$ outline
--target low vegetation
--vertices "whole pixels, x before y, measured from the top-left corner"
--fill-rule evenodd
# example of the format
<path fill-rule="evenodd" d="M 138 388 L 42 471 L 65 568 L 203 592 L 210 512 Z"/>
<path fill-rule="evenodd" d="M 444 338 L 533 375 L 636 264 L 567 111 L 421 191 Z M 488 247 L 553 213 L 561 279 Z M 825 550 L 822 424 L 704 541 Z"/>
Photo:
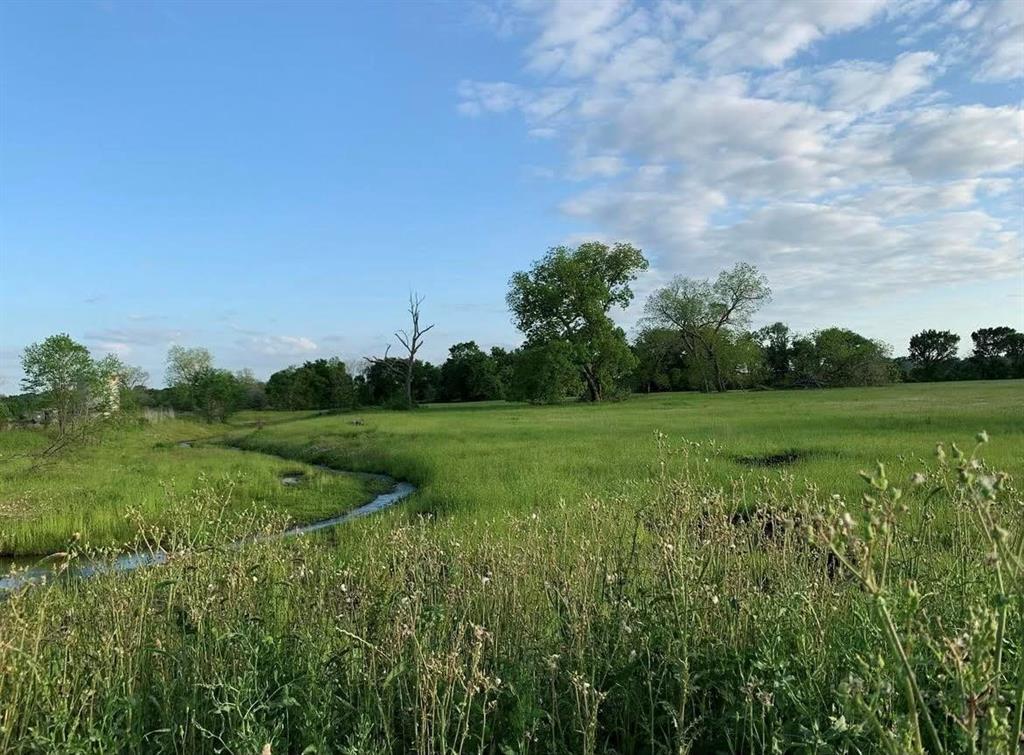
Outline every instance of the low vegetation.
<path fill-rule="evenodd" d="M 178 420 L 140 426 L 113 422 L 95 428 L 79 447 L 65 451 L 55 457 L 45 456 L 46 439 L 40 431 L 0 431 L 0 556 L 40 556 L 64 550 L 72 541 L 91 547 L 121 547 L 134 541 L 143 522 L 148 526 L 169 526 L 173 511 L 168 509 L 168 500 L 187 493 L 204 483 L 219 491 L 232 489 L 230 499 L 233 509 L 265 508 L 297 522 L 313 521 L 338 514 L 370 498 L 381 485 L 359 477 L 329 474 L 307 465 L 211 445 L 211 425 Z M 303 484 L 284 488 L 281 476 L 297 471 L 303 473 Z"/>
<path fill-rule="evenodd" d="M 55 570 L 41 586 L 10 580 L 0 598 L 0 752 L 588 753 L 1018 753 L 1024 748 L 1024 395 L 1019 381 L 891 383 L 1024 376 L 1024 337 L 1006 327 L 975 330 L 973 355 L 961 361 L 955 334 L 928 329 L 911 339 L 909 359 L 893 359 L 890 346 L 837 326 L 796 335 L 782 322 L 751 331 L 752 318 L 772 292 L 758 269 L 742 263 L 709 281 L 677 277 L 651 294 L 633 343 L 611 316 L 633 300 L 632 284 L 648 262 L 634 246 L 591 243 L 556 248 L 510 280 L 507 302 L 525 342 L 513 351 L 456 343 L 440 368 L 417 358 L 432 326 L 421 320 L 422 296 L 410 296 L 408 329 L 394 333 L 405 353 L 367 358 L 357 374 L 339 359 L 318 359 L 274 373 L 265 384 L 248 371 L 229 372 L 205 348 L 171 346 L 164 389 L 146 389 L 144 373 L 109 356 L 98 360 L 66 335 L 53 336 L 23 352 L 26 394 L 5 401 L 0 446 L 0 561 L 44 559 Z M 275 539 L 289 524 L 330 518 L 372 498 L 384 482 L 362 473 L 387 473 L 420 488 L 406 504 L 317 534 Z M 75 565 L 159 547 L 169 553 L 165 563 L 126 574 L 101 570 L 82 580 Z"/>
<path fill-rule="evenodd" d="M 497 404 L 313 417 L 301 414 L 243 414 L 220 440 L 287 456 L 285 462 L 205 444 L 185 449 L 170 442 L 204 426 L 171 422 L 125 435 L 121 465 L 144 448 L 175 460 L 257 459 L 230 486 L 216 472 L 170 488 L 142 543 L 160 542 L 178 554 L 167 566 L 9 593 L 0 622 L 0 751 L 299 752 L 1014 752 L 1020 747 L 1024 686 L 1024 510 L 1019 489 L 1024 432 L 1019 385 L 1011 382 L 794 393 L 663 396 L 613 404 L 536 407 Z M 243 537 L 280 530 L 289 494 L 275 474 L 323 462 L 410 478 L 424 485 L 417 501 L 317 537 L 233 547 Z M 53 466 L 66 481 L 89 466 L 90 446 Z M 256 496 L 239 479 L 264 474 L 267 496 Z M 72 489 L 84 492 L 100 482 L 86 476 Z"/>

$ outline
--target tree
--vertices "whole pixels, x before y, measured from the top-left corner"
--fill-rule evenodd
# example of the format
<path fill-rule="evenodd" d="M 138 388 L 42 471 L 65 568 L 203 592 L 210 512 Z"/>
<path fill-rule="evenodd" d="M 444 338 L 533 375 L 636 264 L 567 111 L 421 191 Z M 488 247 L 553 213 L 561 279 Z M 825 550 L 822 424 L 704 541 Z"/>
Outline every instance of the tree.
<path fill-rule="evenodd" d="M 756 331 L 755 337 L 761 347 L 765 366 L 770 380 L 774 385 L 785 385 L 791 377 L 791 336 L 789 327 L 780 321 Z"/>
<path fill-rule="evenodd" d="M 405 360 L 394 357 L 389 357 L 385 359 L 368 360 L 362 372 L 354 381 L 359 403 L 369 405 L 378 405 L 402 409 L 408 408 L 405 391 Z M 432 364 L 417 360 L 413 368 L 412 390 L 414 406 L 436 400 L 439 394 L 440 370 Z"/>
<path fill-rule="evenodd" d="M 913 365 L 911 373 L 916 379 L 931 380 L 940 379 L 948 373 L 950 368 L 956 361 L 960 337 L 952 332 L 927 329 L 911 337 L 909 344 L 909 358 Z"/>
<path fill-rule="evenodd" d="M 212 356 L 207 349 L 198 347 L 188 348 L 173 344 L 168 351 L 166 373 L 166 380 L 174 398 L 177 408 L 196 412 L 209 422 L 223 421 L 243 403 L 245 396 L 245 387 L 236 376 L 227 370 L 214 368 Z"/>
<path fill-rule="evenodd" d="M 301 367 L 292 366 L 271 375 L 266 386 L 267 399 L 275 409 L 351 409 L 356 403 L 355 384 L 344 363 L 338 357 L 305 362 Z"/>
<path fill-rule="evenodd" d="M 442 398 L 447 401 L 478 401 L 498 398 L 500 394 L 496 365 L 491 357 L 480 349 L 474 340 L 453 345 L 449 350 L 449 356 L 440 369 L 440 381 Z"/>
<path fill-rule="evenodd" d="M 570 397 L 578 397 L 584 386 L 577 358 L 568 342 L 559 338 L 537 344 L 527 345 L 515 353 L 512 385 L 509 395 L 513 400 L 528 401 L 532 403 L 558 403 Z"/>
<path fill-rule="evenodd" d="M 235 375 L 228 370 L 211 368 L 201 374 L 194 386 L 193 401 L 194 409 L 209 422 L 217 421 L 222 422 L 232 413 L 238 409 L 244 399 L 245 389 Z"/>
<path fill-rule="evenodd" d="M 516 356 L 515 351 L 509 351 L 501 347 L 493 346 L 489 355 L 494 368 L 496 381 L 496 398 L 506 399 L 510 396 L 514 380 L 514 368 Z"/>
<path fill-rule="evenodd" d="M 679 332 L 675 329 L 650 327 L 642 330 L 633 345 L 633 351 L 637 360 L 635 372 L 635 385 L 637 389 L 645 392 L 660 391 L 683 390 L 689 387 L 686 379 L 687 363 L 686 347 Z"/>
<path fill-rule="evenodd" d="M 267 408 L 266 385 L 258 379 L 250 368 L 244 368 L 235 373 L 235 378 L 239 385 L 241 396 L 241 407 L 247 409 L 261 410 Z"/>
<path fill-rule="evenodd" d="M 213 361 L 211 353 L 206 348 L 196 347 L 189 348 L 173 344 L 168 351 L 165 375 L 165 380 L 175 396 L 180 408 L 187 410 L 197 410 L 199 386 L 213 368 Z"/>
<path fill-rule="evenodd" d="M 24 350 L 21 362 L 24 375 L 22 386 L 26 391 L 42 395 L 47 403 L 54 409 L 59 433 L 62 437 L 77 421 L 88 415 L 91 401 L 96 397 L 99 387 L 100 373 L 87 348 L 71 339 L 69 335 L 63 333 L 48 337 L 41 343 L 34 343 Z"/>
<path fill-rule="evenodd" d="M 976 376 L 985 379 L 997 379 L 1013 377 L 1024 377 L 1024 335 L 1007 326 L 982 328 L 972 333 L 974 348 L 970 361 L 973 365 Z"/>
<path fill-rule="evenodd" d="M 847 329 L 835 327 L 816 331 L 810 335 L 794 339 L 792 347 L 793 364 L 796 384 L 806 387 L 834 387 L 883 385 L 894 381 L 895 373 L 890 347 L 882 342 L 870 339 Z"/>
<path fill-rule="evenodd" d="M 704 356 L 709 369 L 703 376 L 704 390 L 726 391 L 726 383 L 721 356 L 721 345 L 728 342 L 721 337 L 724 331 L 745 329 L 759 307 L 770 300 L 771 292 L 766 279 L 753 265 L 738 262 L 731 270 L 723 271 L 713 283 L 680 276 L 673 278 L 668 285 L 654 292 L 647 301 L 645 311 L 647 322 L 655 327 L 672 327 L 678 330 L 691 354 Z"/>
<path fill-rule="evenodd" d="M 393 358 L 389 357 L 390 345 L 385 349 L 384 357 L 367 357 L 366 361 L 371 364 L 378 364 L 389 370 L 398 370 L 401 363 L 401 370 L 404 374 L 404 390 L 405 408 L 411 408 L 415 407 L 413 386 L 416 361 L 416 356 L 423 343 L 423 336 L 435 326 L 432 324 L 424 328 L 420 324 L 420 307 L 424 299 L 411 292 L 409 299 L 408 311 L 411 319 L 411 332 L 403 330 L 396 331 L 394 335 L 406 350 L 406 357 L 399 363 Z"/>
<path fill-rule="evenodd" d="M 616 326 L 608 314 L 612 307 L 626 307 L 633 297 L 630 284 L 649 265 L 640 250 L 628 244 L 620 243 L 611 247 L 599 242 L 587 242 L 574 249 L 563 246 L 553 248 L 528 271 L 519 271 L 512 276 L 506 299 L 516 325 L 526 337 L 528 346 L 542 346 L 558 340 L 566 345 L 559 353 L 574 363 L 586 388 L 587 398 L 599 402 L 606 394 L 623 388 L 635 362 L 622 330 Z"/>

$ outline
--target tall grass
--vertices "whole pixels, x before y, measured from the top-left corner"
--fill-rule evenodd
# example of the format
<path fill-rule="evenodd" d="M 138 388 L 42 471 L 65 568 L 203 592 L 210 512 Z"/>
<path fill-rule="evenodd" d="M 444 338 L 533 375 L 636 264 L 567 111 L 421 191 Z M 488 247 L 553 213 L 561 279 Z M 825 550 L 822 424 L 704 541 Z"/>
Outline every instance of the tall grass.
<path fill-rule="evenodd" d="M 220 511 L 238 511 L 224 489 L 206 488 L 190 500 L 171 503 L 178 525 L 152 537 L 177 544 L 180 555 L 166 567 L 14 593 L 0 613 L 0 752 L 286 752 L 547 753 L 646 752 L 1018 752 L 1024 691 L 1024 517 L 1020 493 L 975 452 L 944 451 L 911 482 L 882 467 L 867 475 L 862 496 L 839 495 L 790 475 L 740 474 L 723 486 L 718 474 L 723 448 L 703 441 L 675 445 L 662 436 L 642 485 L 621 485 L 618 493 L 479 515 L 471 532 L 460 517 L 382 518 L 362 522 L 338 542 L 359 547 L 330 550 L 314 539 L 227 548 L 242 533 L 275 528 L 274 518 L 257 512 L 213 531 L 198 525 Z"/>
<path fill-rule="evenodd" d="M 131 542 L 137 533 L 136 520 L 166 526 L 173 513 L 166 506 L 170 497 L 186 494 L 201 484 L 235 486 L 231 505 L 242 509 L 254 506 L 271 508 L 301 523 L 337 515 L 371 498 L 380 485 L 358 476 L 327 474 L 308 465 L 222 447 L 209 443 L 224 427 L 170 419 L 156 424 L 133 425 L 128 423 L 104 426 L 85 444 L 65 450 L 59 457 L 41 461 L 37 451 L 47 443 L 42 431 L 18 430 L 0 432 L 0 556 L 40 556 L 64 550 L 72 538 L 95 547 L 121 547 Z M 294 472 L 302 473 L 302 485 L 282 486 L 281 476 Z"/>
<path fill-rule="evenodd" d="M 850 471 L 869 467 L 878 460 L 908 468 L 914 466 L 938 438 L 970 437 L 984 427 L 1001 441 L 990 453 L 993 462 L 1015 475 L 1024 475 L 1024 380 L 980 383 L 907 384 L 883 388 L 737 393 L 722 395 L 676 394 L 639 397 L 620 403 L 539 407 L 509 404 L 434 406 L 414 412 L 363 411 L 355 415 L 363 424 L 353 424 L 351 414 L 266 425 L 255 434 L 248 426 L 238 434 L 247 447 L 348 469 L 382 472 L 419 484 L 421 491 L 409 510 L 464 519 L 542 509 L 562 498 L 575 502 L 589 495 L 612 496 L 621 491 L 625 480 L 642 481 L 649 474 L 652 431 L 718 444 L 723 451 L 709 462 L 707 473 L 722 487 L 749 471 L 777 478 L 791 474 L 846 496 L 858 496 L 860 480 Z M 756 508 L 758 501 L 748 493 L 743 503 Z"/>

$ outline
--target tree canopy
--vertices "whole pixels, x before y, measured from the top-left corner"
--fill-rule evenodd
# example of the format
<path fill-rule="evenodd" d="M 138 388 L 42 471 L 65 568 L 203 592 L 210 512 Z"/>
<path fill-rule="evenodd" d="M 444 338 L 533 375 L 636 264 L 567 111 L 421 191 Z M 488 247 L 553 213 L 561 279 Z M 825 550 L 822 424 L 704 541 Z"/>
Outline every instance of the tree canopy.
<path fill-rule="evenodd" d="M 677 276 L 666 285 L 652 293 L 645 304 L 645 317 L 649 325 L 662 328 L 674 328 L 679 332 L 692 359 L 705 362 L 703 381 L 705 390 L 727 390 L 727 381 L 723 361 L 723 354 L 728 344 L 736 340 L 725 337 L 729 331 L 743 331 L 749 324 L 752 316 L 761 305 L 770 301 L 771 292 L 766 279 L 753 265 L 738 262 L 733 268 L 720 273 L 714 282 Z"/>
<path fill-rule="evenodd" d="M 620 243 L 611 246 L 598 242 L 586 242 L 575 248 L 563 246 L 553 248 L 528 271 L 519 271 L 512 276 L 506 299 L 516 325 L 526 337 L 528 346 L 542 346 L 555 341 L 562 341 L 566 348 L 537 352 L 533 354 L 556 354 L 572 361 L 586 388 L 586 398 L 599 401 L 609 393 L 623 390 L 635 362 L 622 330 L 616 326 L 609 315 L 610 309 L 626 307 L 634 296 L 630 285 L 649 265 L 641 251 L 629 244 Z"/>

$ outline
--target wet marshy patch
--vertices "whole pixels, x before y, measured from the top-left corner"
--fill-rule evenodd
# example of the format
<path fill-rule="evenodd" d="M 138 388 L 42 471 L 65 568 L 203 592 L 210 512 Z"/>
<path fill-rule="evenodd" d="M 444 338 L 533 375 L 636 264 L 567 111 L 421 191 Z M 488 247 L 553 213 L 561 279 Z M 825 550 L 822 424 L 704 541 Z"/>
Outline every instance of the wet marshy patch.
<path fill-rule="evenodd" d="M 733 456 L 734 461 L 745 466 L 760 468 L 770 468 L 787 466 L 821 454 L 812 450 L 791 448 L 779 451 L 773 451 L 758 455 L 751 455 Z"/>
<path fill-rule="evenodd" d="M 305 471 L 299 470 L 285 471 L 279 477 L 281 484 L 285 486 L 296 486 L 301 484 L 307 476 Z"/>

